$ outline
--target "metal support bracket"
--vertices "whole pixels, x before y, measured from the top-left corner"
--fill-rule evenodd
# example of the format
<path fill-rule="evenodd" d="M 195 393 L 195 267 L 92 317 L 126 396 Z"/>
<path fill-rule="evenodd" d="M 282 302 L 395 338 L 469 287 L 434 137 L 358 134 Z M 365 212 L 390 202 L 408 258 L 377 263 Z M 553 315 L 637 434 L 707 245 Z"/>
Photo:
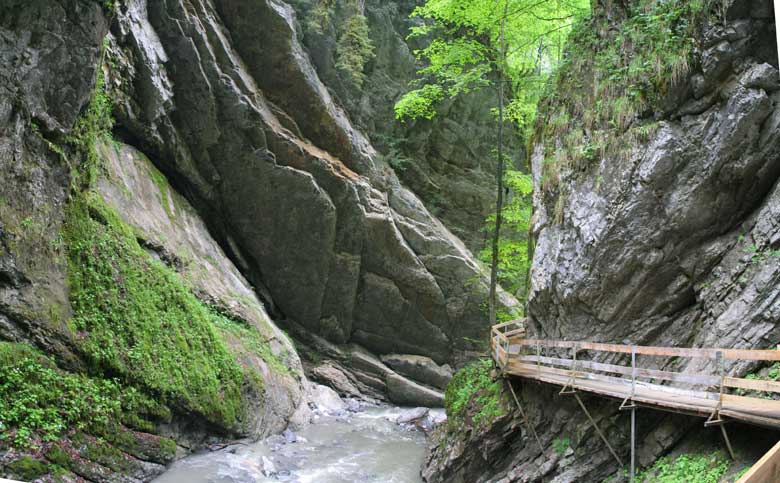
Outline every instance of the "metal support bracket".
<path fill-rule="evenodd" d="M 526 426 L 532 434 L 536 441 L 539 447 L 541 453 L 544 454 L 544 448 L 534 428 L 531 424 L 517 396 L 512 384 L 511 380 L 507 379 L 507 383 L 509 387 L 515 402 L 522 417 Z"/>
<path fill-rule="evenodd" d="M 595 430 L 620 466 L 622 467 L 626 466 L 624 464 L 613 448 L 608 441 L 604 434 L 598 426 L 593 418 L 585 406 L 577 392 L 573 390 L 573 395 L 593 426 Z"/>
<path fill-rule="evenodd" d="M 570 372 L 569 377 L 559 393 L 559 395 L 569 395 L 576 394 L 576 390 L 574 386 L 576 378 L 576 374 L 579 368 L 578 363 L 577 356 L 578 348 L 576 344 L 572 347 L 573 357 L 573 361 L 572 368 Z M 570 385 L 572 389 L 567 390 Z"/>

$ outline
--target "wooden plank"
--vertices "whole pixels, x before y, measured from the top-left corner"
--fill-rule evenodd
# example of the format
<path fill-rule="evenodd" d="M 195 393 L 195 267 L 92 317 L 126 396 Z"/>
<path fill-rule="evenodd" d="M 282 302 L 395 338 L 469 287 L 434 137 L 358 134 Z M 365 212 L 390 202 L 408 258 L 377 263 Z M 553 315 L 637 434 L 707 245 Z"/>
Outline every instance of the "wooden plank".
<path fill-rule="evenodd" d="M 523 328 L 517 328 L 519 329 L 514 329 L 503 333 L 507 337 L 511 337 L 525 334 L 525 329 Z"/>
<path fill-rule="evenodd" d="M 724 377 L 724 386 L 729 387 L 762 392 L 769 392 L 780 393 L 780 382 L 768 380 L 746 379 L 742 378 Z"/>
<path fill-rule="evenodd" d="M 691 384 L 698 385 L 716 385 L 720 383 L 720 377 L 714 376 L 680 373 L 676 372 L 637 368 L 636 373 L 637 378 L 652 379 Z M 628 376 L 632 376 L 632 367 L 581 360 L 577 360 L 579 367 L 589 369 L 605 372 L 615 373 Z M 567 367 L 573 366 L 573 359 L 563 359 L 531 355 L 517 358 L 517 360 L 532 362 L 540 362 L 544 364 L 559 365 Z"/>
<path fill-rule="evenodd" d="M 774 417 L 780 419 L 780 401 L 751 397 L 726 394 L 722 395 L 724 407 L 737 408 L 753 414 L 769 417 Z"/>
<path fill-rule="evenodd" d="M 536 339 L 526 339 L 516 342 L 520 345 L 530 347 L 538 344 L 544 347 L 567 348 L 577 348 L 581 350 L 591 350 L 595 351 L 630 354 L 635 347 L 636 354 L 654 356 L 702 358 L 715 359 L 718 353 L 722 353 L 725 359 L 742 360 L 780 361 L 780 351 L 774 350 L 730 349 L 690 348 L 681 348 L 650 346 L 636 346 L 616 344 L 570 341 L 560 341 Z"/>
<path fill-rule="evenodd" d="M 763 483 L 780 481 L 780 442 L 774 446 L 739 479 L 737 483 Z"/>
<path fill-rule="evenodd" d="M 652 391 L 663 392 L 687 397 L 714 400 L 720 397 L 718 393 L 713 392 L 679 388 L 650 383 L 642 381 L 636 381 L 636 387 Z M 617 388 L 620 387 L 631 386 L 631 380 L 581 371 L 576 371 L 576 378 L 594 380 L 612 384 Z M 538 372 L 540 368 L 533 364 L 527 363 L 518 363 L 513 360 L 509 362 L 513 368 L 517 363 L 525 370 L 529 372 Z M 542 373 L 546 370 L 553 374 L 570 376 L 572 371 L 561 369 L 553 368 L 546 366 L 541 366 Z"/>

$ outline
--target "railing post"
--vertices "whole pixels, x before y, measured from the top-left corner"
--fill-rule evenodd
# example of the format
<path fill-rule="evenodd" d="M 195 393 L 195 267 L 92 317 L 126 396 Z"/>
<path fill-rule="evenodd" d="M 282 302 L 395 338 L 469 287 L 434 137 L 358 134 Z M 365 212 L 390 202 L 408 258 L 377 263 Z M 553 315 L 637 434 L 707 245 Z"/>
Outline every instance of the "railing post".
<path fill-rule="evenodd" d="M 536 346 L 537 366 L 537 377 L 540 378 L 541 374 L 541 361 L 540 363 L 541 351 L 540 344 L 537 340 Z"/>

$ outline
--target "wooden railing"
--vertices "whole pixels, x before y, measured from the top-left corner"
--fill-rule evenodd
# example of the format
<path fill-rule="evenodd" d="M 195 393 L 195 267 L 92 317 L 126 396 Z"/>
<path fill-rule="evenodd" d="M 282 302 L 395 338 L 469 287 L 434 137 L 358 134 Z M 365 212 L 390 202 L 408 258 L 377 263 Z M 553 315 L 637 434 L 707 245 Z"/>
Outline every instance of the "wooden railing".
<path fill-rule="evenodd" d="M 769 483 L 780 482 L 780 443 L 778 443 L 772 448 L 741 477 L 737 483 Z"/>
<path fill-rule="evenodd" d="M 601 383 L 608 392 L 610 386 L 624 390 L 626 397 L 635 394 L 637 388 L 685 396 L 693 398 L 714 400 L 718 402 L 716 409 L 721 409 L 724 402 L 748 404 L 747 410 L 754 410 L 759 416 L 768 410 L 770 417 L 775 410 L 780 418 L 780 401 L 729 393 L 731 389 L 764 393 L 780 393 L 780 382 L 775 381 L 733 377 L 726 374 L 724 364 L 726 360 L 780 361 L 780 350 L 684 348 L 626 345 L 588 342 L 526 339 L 522 321 L 511 321 L 492 327 L 492 353 L 497 365 L 504 370 L 522 375 L 543 379 L 547 376 L 554 382 L 564 376 L 576 381 L 585 380 Z M 644 368 L 637 364 L 637 356 L 708 359 L 714 362 L 714 373 L 701 374 Z M 631 365 L 611 364 L 583 358 L 583 354 L 593 352 L 631 355 Z M 762 424 L 767 422 L 759 418 L 746 421 Z M 779 418 L 772 426 L 780 426 Z"/>
<path fill-rule="evenodd" d="M 719 425 L 730 454 L 734 455 L 724 425 L 730 418 L 752 424 L 780 429 L 780 401 L 754 395 L 745 395 L 744 391 L 768 394 L 780 394 L 780 381 L 734 377 L 727 374 L 724 361 L 780 361 L 780 350 L 689 348 L 646 346 L 555 340 L 525 339 L 524 321 L 516 320 L 494 326 L 491 331 L 491 352 L 498 368 L 504 373 L 562 386 L 560 394 L 574 394 L 585 412 L 590 416 L 576 392 L 583 391 L 623 400 L 619 409 L 632 409 L 632 475 L 634 455 L 634 409 L 640 405 L 665 410 L 706 417 L 705 426 Z M 713 363 L 709 373 L 693 373 L 642 367 L 636 362 L 639 356 L 653 358 L 655 367 L 663 367 L 670 364 L 658 364 L 658 358 L 684 358 L 708 360 Z M 748 472 L 740 482 L 780 481 L 780 444 Z M 609 362 L 609 354 L 629 356 L 630 365 L 623 365 Z M 605 437 L 599 433 L 619 463 L 623 464 Z M 763 479 L 765 475 L 774 475 L 769 479 Z"/>

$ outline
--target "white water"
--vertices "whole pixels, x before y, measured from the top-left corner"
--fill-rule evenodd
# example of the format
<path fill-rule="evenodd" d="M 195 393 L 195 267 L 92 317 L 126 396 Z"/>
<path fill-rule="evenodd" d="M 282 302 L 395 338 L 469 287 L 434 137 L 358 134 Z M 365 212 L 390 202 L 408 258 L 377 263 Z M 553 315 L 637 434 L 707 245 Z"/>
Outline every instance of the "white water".
<path fill-rule="evenodd" d="M 218 451 L 191 456 L 173 464 L 169 470 L 153 482 L 157 483 L 257 483 L 274 482 L 317 483 L 353 483 L 357 482 L 396 483 L 422 483 L 419 474 L 427 442 L 422 432 L 405 430 L 394 422 L 403 408 L 369 408 L 343 417 L 321 416 L 311 425 L 297 433 L 298 441 L 289 443 L 278 437 L 248 445 L 237 445 Z M 268 459 L 272 462 L 278 474 L 267 477 L 263 474 L 263 457 L 267 458 L 265 469 L 268 470 Z"/>

